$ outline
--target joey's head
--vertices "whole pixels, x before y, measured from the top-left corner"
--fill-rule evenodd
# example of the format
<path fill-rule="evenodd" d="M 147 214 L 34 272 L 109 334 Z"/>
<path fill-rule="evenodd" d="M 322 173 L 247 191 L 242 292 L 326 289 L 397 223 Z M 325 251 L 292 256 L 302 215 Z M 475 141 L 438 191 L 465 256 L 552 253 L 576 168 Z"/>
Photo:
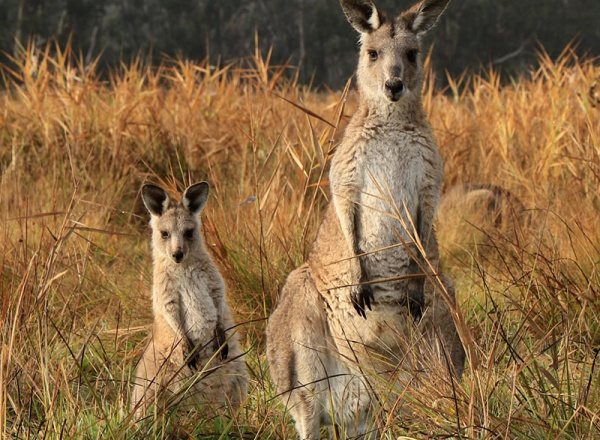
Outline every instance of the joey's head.
<path fill-rule="evenodd" d="M 422 49 L 421 44 L 422 36 L 433 27 L 450 0 L 423 0 L 395 18 L 390 18 L 384 13 L 378 10 L 371 0 L 339 0 L 347 18 L 351 24 L 360 34 L 360 52 L 357 73 L 357 82 L 362 98 L 372 103 L 384 103 L 391 104 L 410 99 L 420 97 L 423 81 Z"/>
<path fill-rule="evenodd" d="M 205 181 L 190 186 L 185 190 L 180 203 L 173 203 L 165 190 L 155 185 L 149 184 L 142 186 L 142 199 L 151 216 L 152 238 L 152 245 L 155 259 L 166 260 L 178 264 L 184 262 L 191 252 L 196 248 L 202 245 L 202 239 L 200 231 L 200 220 L 199 215 L 206 203 L 209 191 L 209 185 Z"/>

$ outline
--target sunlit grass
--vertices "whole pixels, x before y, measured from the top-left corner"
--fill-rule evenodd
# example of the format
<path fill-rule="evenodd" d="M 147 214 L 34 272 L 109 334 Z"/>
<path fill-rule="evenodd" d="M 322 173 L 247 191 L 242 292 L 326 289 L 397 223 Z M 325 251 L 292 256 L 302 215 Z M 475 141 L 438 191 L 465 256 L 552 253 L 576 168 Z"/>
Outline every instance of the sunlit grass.
<path fill-rule="evenodd" d="M 248 402 L 236 415 L 204 421 L 197 414 L 177 415 L 178 433 L 196 438 L 295 438 L 295 431 L 270 385 L 264 354 L 264 325 L 288 273 L 304 260 L 327 202 L 327 163 L 357 102 L 354 92 L 315 92 L 295 83 L 293 69 L 272 65 L 258 52 L 246 60 L 220 67 L 171 59 L 156 68 L 138 60 L 119 66 L 106 82 L 68 50 L 50 46 L 40 53 L 31 48 L 3 70 L 6 88 L 0 93 L 0 324 L 0 434 L 9 438 L 160 438 L 172 432 L 172 416 L 162 415 L 147 423 L 132 423 L 128 404 L 131 377 L 151 324 L 151 265 L 147 216 L 139 200 L 139 189 L 145 180 L 182 188 L 193 181 L 208 180 L 213 188 L 204 219 L 205 239 L 227 282 L 229 300 L 241 325 L 243 347 L 247 349 L 251 379 Z M 593 84 L 600 80 L 600 69 L 591 61 L 575 59 L 567 49 L 556 63 L 540 53 L 540 69 L 503 86 L 495 71 L 451 81 L 448 90 L 435 90 L 435 78 L 429 77 L 423 99 L 445 161 L 444 188 L 467 182 L 493 183 L 511 192 L 526 210 L 520 218 L 499 226 L 451 209 L 438 219 L 443 267 L 454 278 L 472 358 L 461 381 L 453 383 L 442 377 L 420 378 L 396 408 L 379 414 L 389 436 L 477 438 L 585 439 L 600 438 L 600 397 L 597 358 L 600 342 L 599 260 L 600 106 Z"/>

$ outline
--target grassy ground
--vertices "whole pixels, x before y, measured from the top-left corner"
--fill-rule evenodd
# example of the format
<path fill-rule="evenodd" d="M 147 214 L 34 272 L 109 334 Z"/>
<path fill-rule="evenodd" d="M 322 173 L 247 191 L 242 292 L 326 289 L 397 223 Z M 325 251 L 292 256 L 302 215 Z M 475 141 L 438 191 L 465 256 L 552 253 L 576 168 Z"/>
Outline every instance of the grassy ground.
<path fill-rule="evenodd" d="M 264 326 L 287 274 L 304 260 L 327 201 L 327 163 L 357 102 L 353 91 L 317 93 L 284 78 L 285 67 L 272 66 L 258 53 L 242 63 L 221 68 L 175 60 L 153 69 L 136 60 L 122 66 L 105 83 L 68 52 L 50 46 L 45 53 L 29 53 L 3 72 L 7 89 L 0 94 L 0 345 L 0 434 L 4 438 L 159 438 L 173 432 L 174 419 L 178 434 L 192 438 L 295 438 L 295 431 L 271 389 L 264 354 Z M 496 73 L 459 79 L 443 92 L 434 89 L 434 78 L 427 78 L 424 102 L 445 161 L 444 188 L 464 182 L 486 182 L 502 186 L 519 199 L 526 211 L 517 219 L 499 225 L 466 216 L 462 210 L 451 211 L 438 219 L 444 268 L 454 278 L 463 319 L 459 323 L 470 356 L 463 379 L 456 384 L 422 378 L 393 411 L 382 413 L 388 437 L 496 439 L 600 439 L 600 386 L 597 357 L 600 346 L 600 229 L 600 84 L 600 71 L 593 62 L 578 60 L 566 53 L 555 63 L 540 54 L 540 69 L 503 87 Z M 146 180 L 179 189 L 197 180 L 209 180 L 213 190 L 204 217 L 205 238 L 227 281 L 229 300 L 242 327 L 251 380 L 248 402 L 236 415 L 203 421 L 196 413 L 158 416 L 145 423 L 133 423 L 128 410 L 130 381 L 151 322 L 151 265 L 147 216 L 139 198 L 140 187 Z"/>

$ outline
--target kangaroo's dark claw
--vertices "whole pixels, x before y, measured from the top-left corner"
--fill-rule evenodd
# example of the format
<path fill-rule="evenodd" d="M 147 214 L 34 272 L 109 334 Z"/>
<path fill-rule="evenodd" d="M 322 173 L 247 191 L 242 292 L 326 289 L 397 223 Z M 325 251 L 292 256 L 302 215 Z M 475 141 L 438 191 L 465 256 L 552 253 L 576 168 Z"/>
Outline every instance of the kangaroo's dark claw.
<path fill-rule="evenodd" d="M 359 315 L 366 319 L 366 315 L 365 304 L 369 311 L 372 311 L 371 302 L 374 301 L 374 297 L 371 286 L 366 284 L 361 284 L 361 285 L 353 287 L 351 295 L 351 300 L 353 305 L 355 309 Z"/>
<path fill-rule="evenodd" d="M 228 345 L 226 342 L 226 344 L 222 346 L 221 351 L 221 356 L 223 360 L 227 359 L 228 355 Z"/>
<path fill-rule="evenodd" d="M 218 324 L 215 330 L 215 343 L 216 341 L 215 351 L 220 350 L 220 354 L 222 359 L 226 359 L 228 355 L 228 351 L 227 336 L 221 324 Z"/>
<path fill-rule="evenodd" d="M 191 340 L 187 340 L 187 346 L 184 352 L 184 356 L 187 360 L 187 365 L 191 368 L 195 370 L 198 368 L 198 350 Z"/>
<path fill-rule="evenodd" d="M 423 311 L 424 307 L 424 296 L 422 290 L 408 290 L 408 307 L 410 315 L 416 320 L 418 321 L 422 316 Z"/>

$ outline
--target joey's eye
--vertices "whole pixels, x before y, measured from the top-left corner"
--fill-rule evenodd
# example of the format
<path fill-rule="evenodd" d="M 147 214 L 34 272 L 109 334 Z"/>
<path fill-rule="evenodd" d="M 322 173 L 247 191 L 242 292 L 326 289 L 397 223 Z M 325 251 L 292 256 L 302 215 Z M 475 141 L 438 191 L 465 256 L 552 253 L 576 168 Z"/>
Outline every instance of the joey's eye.
<path fill-rule="evenodd" d="M 378 52 L 375 50 L 368 50 L 367 53 L 369 57 L 370 61 L 376 61 L 378 58 Z"/>
<path fill-rule="evenodd" d="M 413 49 L 409 50 L 408 50 L 406 54 L 407 60 L 412 63 L 416 62 L 418 53 L 417 50 Z"/>
<path fill-rule="evenodd" d="M 189 240 L 190 239 L 192 239 L 194 235 L 194 230 L 192 229 L 186 229 L 184 233 L 184 237 Z"/>
<path fill-rule="evenodd" d="M 169 232 L 167 231 L 161 231 L 161 236 L 164 240 L 165 239 L 169 238 Z"/>

